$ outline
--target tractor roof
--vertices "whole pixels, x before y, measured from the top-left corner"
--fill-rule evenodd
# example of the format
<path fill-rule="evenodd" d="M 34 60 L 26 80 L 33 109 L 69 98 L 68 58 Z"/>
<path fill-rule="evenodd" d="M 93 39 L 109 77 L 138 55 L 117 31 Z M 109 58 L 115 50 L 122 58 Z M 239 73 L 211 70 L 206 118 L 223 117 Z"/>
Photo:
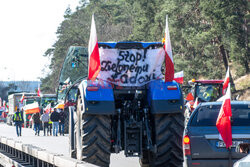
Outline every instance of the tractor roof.
<path fill-rule="evenodd" d="M 194 82 L 208 84 L 212 83 L 216 84 L 219 83 L 217 84 L 222 83 L 225 81 L 223 80 L 197 80 Z"/>
<path fill-rule="evenodd" d="M 225 81 L 223 80 L 197 80 L 191 79 L 193 80 L 188 81 L 189 85 L 194 85 L 195 83 L 208 84 L 221 84 Z"/>
<path fill-rule="evenodd" d="M 127 41 L 129 42 L 126 41 L 122 42 L 98 42 L 98 45 L 99 47 L 108 48 L 126 49 L 146 49 L 151 47 L 152 49 L 161 47 L 163 46 L 162 42 L 143 42 Z"/>

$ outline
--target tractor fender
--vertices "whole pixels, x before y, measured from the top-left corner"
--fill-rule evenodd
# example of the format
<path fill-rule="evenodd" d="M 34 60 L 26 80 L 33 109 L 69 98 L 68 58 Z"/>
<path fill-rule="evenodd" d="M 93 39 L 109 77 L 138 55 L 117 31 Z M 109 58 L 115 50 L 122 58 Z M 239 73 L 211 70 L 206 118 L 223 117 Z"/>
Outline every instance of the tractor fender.
<path fill-rule="evenodd" d="M 94 81 L 87 80 L 83 80 L 79 85 L 79 92 L 84 103 L 84 113 L 91 114 L 111 115 L 114 115 L 115 113 L 115 104 L 113 90 L 111 84 L 108 83 L 108 82 L 96 80 Z M 90 90 L 89 88 L 90 86 Z"/>
<path fill-rule="evenodd" d="M 149 83 L 148 92 L 148 102 L 151 109 L 151 113 L 154 114 L 159 114 L 178 113 L 183 113 L 184 111 L 184 101 L 181 88 L 180 87 L 178 83 L 174 81 L 172 82 L 165 82 L 162 80 L 154 80 Z"/>

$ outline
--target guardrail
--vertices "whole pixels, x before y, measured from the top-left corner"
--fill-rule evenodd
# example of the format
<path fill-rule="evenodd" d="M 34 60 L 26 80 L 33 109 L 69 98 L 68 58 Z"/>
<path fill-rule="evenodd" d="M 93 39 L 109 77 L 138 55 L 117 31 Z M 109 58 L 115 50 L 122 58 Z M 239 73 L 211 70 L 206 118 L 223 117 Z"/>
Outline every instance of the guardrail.
<path fill-rule="evenodd" d="M 0 137 L 0 166 L 8 166 L 29 167 L 97 167 L 94 165 L 88 164 L 88 163 L 71 158 L 65 156 L 61 154 L 57 154 L 49 152 L 44 149 L 28 144 L 23 144 L 22 142 L 13 140 L 12 138 Z"/>

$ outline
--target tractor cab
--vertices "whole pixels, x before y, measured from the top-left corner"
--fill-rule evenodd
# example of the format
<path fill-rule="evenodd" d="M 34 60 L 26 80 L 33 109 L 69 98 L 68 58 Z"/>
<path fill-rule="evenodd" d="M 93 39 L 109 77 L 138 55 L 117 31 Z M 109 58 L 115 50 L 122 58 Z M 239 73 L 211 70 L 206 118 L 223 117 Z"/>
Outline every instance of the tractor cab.
<path fill-rule="evenodd" d="M 87 48 L 80 46 L 70 46 L 67 52 L 67 54 L 64 60 L 63 66 L 62 66 L 59 79 L 59 85 L 57 91 L 57 101 L 64 101 L 66 96 L 67 91 L 68 91 L 70 86 L 76 82 L 79 78 L 86 77 L 87 73 L 87 63 L 88 57 Z"/>
<path fill-rule="evenodd" d="M 198 104 L 198 103 L 205 102 L 211 102 L 216 101 L 221 97 L 223 96 L 222 90 L 223 86 L 223 80 L 198 80 L 192 79 L 192 80 L 188 82 L 191 87 L 191 91 L 188 94 L 186 98 L 187 104 L 186 102 L 186 107 L 188 112 L 185 114 L 190 113 L 187 115 L 190 115 L 194 109 Z"/>
<path fill-rule="evenodd" d="M 210 102 L 218 100 L 221 96 L 223 96 L 222 92 L 223 82 L 225 81 L 221 80 L 193 80 L 189 82 L 189 85 L 192 86 L 191 91 L 194 97 L 194 99 L 198 98 L 198 101 L 201 102 Z"/>

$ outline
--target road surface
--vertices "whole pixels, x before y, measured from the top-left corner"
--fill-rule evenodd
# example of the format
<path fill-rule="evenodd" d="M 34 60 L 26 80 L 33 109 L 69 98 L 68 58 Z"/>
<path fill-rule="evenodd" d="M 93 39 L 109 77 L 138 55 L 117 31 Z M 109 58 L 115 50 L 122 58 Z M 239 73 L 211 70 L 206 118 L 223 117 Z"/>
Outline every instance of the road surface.
<path fill-rule="evenodd" d="M 40 131 L 40 136 L 35 136 L 35 132 L 31 129 L 27 128 L 22 128 L 22 135 L 21 137 L 17 137 L 15 128 L 14 126 L 10 126 L 3 123 L 0 123 L 0 136 L 3 136 L 8 138 L 12 138 L 17 141 L 20 141 L 24 144 L 31 144 L 38 147 L 45 149 L 50 152 L 55 153 L 62 154 L 65 156 L 70 157 L 69 152 L 69 143 L 68 136 L 69 135 L 53 137 L 55 136 L 43 136 L 43 131 Z M 112 154 L 111 157 L 111 162 L 110 167 L 139 167 L 139 158 L 127 158 L 125 157 L 123 152 L 119 154 Z"/>

